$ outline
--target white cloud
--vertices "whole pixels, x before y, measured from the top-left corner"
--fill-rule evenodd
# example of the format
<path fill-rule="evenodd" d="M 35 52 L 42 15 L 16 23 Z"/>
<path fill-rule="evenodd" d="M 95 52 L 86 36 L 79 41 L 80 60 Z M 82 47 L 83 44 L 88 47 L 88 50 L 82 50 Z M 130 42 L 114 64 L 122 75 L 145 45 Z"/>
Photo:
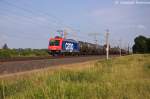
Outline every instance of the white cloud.
<path fill-rule="evenodd" d="M 129 17 L 130 10 L 129 12 L 128 8 L 118 7 L 110 7 L 110 8 L 96 9 L 95 10 L 91 12 L 91 16 L 95 17 L 104 18 L 107 20 L 117 20 L 122 19 L 128 17 Z"/>
<path fill-rule="evenodd" d="M 141 29 L 146 29 L 146 26 L 141 24 L 140 24 L 136 26 L 138 27 L 136 28 Z"/>
<path fill-rule="evenodd" d="M 47 18 L 39 16 L 34 18 L 40 21 L 44 22 L 48 21 Z"/>

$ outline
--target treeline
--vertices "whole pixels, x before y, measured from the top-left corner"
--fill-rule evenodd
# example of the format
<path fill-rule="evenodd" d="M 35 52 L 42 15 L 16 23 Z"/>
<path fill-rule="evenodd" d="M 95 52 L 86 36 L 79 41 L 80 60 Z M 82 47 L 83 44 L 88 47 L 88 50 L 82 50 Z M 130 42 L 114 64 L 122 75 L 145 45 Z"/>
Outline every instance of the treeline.
<path fill-rule="evenodd" d="M 150 38 L 148 38 L 143 36 L 139 36 L 134 39 L 135 44 L 133 46 L 133 53 L 150 53 Z"/>
<path fill-rule="evenodd" d="M 31 48 L 21 49 L 22 48 L 18 49 L 10 49 L 6 48 L 8 49 L 0 49 L 0 58 L 4 58 L 19 57 L 32 57 L 36 56 L 34 57 L 39 56 L 48 56 L 48 54 L 47 49 L 29 49 Z"/>

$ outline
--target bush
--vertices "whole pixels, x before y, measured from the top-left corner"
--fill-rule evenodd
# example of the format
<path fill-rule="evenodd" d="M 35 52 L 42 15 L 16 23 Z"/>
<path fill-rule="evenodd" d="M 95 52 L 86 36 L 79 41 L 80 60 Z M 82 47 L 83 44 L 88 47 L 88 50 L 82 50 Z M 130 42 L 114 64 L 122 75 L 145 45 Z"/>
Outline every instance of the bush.
<path fill-rule="evenodd" d="M 39 56 L 48 56 L 49 55 L 47 51 L 48 50 L 42 49 L 1 49 L 0 52 L 0 58 L 4 58 L 17 57 L 33 57 L 36 56 L 34 57 Z"/>
<path fill-rule="evenodd" d="M 2 50 L 4 49 L 0 50 L 0 58 L 10 58 L 11 56 L 11 54 L 9 50 Z"/>

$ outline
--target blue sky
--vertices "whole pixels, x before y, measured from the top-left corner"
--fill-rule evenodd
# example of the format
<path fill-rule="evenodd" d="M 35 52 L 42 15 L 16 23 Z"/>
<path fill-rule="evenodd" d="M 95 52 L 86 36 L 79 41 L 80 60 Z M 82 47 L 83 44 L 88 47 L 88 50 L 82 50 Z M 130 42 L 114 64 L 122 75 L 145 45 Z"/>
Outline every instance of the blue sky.
<path fill-rule="evenodd" d="M 90 42 L 94 42 L 94 37 L 88 34 L 96 33 L 100 33 L 97 35 L 98 43 L 103 45 L 105 41 L 105 33 L 106 29 L 110 29 L 110 41 L 111 45 L 115 46 L 119 45 L 119 40 L 122 39 L 122 47 L 126 47 L 129 43 L 131 47 L 134 43 L 133 41 L 136 36 L 141 35 L 145 36 L 150 37 L 149 28 L 150 30 L 150 4 L 115 4 L 115 0 L 0 0 L 0 47 L 6 42 L 10 48 L 47 48 L 48 44 L 48 38 L 58 35 L 57 30 L 62 29 L 66 29 L 68 32 L 68 38 L 73 38 L 79 40 Z"/>

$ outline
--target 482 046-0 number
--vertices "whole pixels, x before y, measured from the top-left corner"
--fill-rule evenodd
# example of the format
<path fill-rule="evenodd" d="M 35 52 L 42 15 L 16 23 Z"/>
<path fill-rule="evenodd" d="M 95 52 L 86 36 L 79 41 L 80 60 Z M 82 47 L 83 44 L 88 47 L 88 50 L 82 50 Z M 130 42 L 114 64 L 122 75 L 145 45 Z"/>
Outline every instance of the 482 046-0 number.
<path fill-rule="evenodd" d="M 73 43 L 66 43 L 65 46 L 66 50 L 70 52 L 72 52 L 74 48 L 74 47 Z"/>

